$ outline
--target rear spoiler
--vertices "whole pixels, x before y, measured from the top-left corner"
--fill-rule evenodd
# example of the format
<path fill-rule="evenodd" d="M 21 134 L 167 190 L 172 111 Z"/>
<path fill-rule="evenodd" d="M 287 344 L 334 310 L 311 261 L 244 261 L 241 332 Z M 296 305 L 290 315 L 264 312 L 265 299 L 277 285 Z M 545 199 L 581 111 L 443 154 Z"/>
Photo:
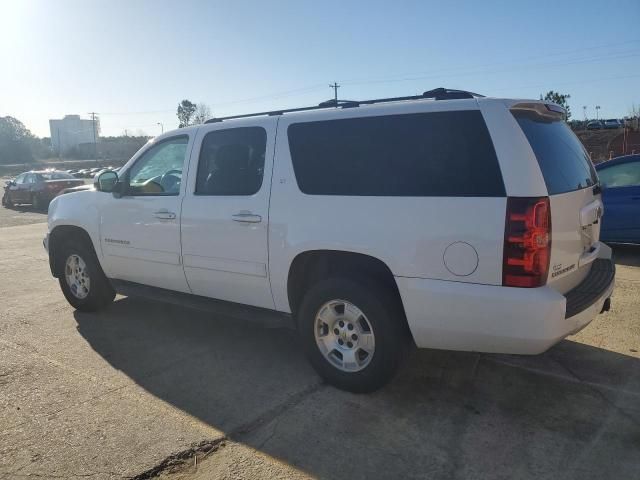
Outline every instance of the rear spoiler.
<path fill-rule="evenodd" d="M 510 108 L 510 110 L 522 110 L 534 112 L 539 115 L 547 118 L 555 120 L 559 119 L 564 120 L 566 117 L 566 110 L 558 104 L 553 103 L 531 102 L 522 102 L 514 104 Z"/>

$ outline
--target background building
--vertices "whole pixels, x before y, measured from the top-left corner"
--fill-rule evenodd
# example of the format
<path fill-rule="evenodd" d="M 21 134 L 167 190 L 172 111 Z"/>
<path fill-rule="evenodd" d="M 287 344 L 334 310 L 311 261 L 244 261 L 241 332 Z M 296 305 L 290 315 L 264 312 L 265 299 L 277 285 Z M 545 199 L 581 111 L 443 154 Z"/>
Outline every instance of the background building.
<path fill-rule="evenodd" d="M 59 154 L 66 154 L 77 149 L 83 144 L 93 144 L 99 140 L 99 120 L 96 116 L 95 120 L 89 119 L 81 119 L 79 115 L 67 115 L 62 119 L 53 119 L 49 120 L 51 137 L 51 143 L 53 150 Z"/>

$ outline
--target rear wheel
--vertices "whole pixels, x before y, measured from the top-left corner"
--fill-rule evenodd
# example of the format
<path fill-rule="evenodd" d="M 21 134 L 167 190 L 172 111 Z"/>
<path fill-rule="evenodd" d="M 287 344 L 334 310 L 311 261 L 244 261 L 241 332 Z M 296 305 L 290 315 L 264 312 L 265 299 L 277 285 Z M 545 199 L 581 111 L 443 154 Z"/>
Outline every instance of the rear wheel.
<path fill-rule="evenodd" d="M 381 388 L 393 377 L 408 347 L 403 314 L 398 301 L 387 289 L 365 279 L 334 278 L 321 281 L 312 287 L 305 295 L 298 313 L 298 328 L 307 354 L 316 371 L 329 383 L 339 388 L 354 392 L 370 392 Z"/>
<path fill-rule="evenodd" d="M 115 292 L 103 272 L 93 251 L 84 244 L 72 241 L 63 245 L 60 250 L 62 270 L 59 279 L 60 286 L 67 301 L 75 308 L 82 311 L 98 311 L 109 305 L 115 297 Z"/>

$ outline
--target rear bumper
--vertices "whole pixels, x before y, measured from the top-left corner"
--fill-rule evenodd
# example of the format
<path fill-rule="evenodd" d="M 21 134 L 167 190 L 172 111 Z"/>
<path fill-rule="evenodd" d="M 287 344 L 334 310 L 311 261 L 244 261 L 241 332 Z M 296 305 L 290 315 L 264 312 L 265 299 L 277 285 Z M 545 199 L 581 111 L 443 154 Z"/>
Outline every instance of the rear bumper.
<path fill-rule="evenodd" d="M 496 353 L 533 354 L 541 353 L 562 339 L 584 328 L 602 309 L 605 302 L 613 293 L 615 273 L 610 249 L 602 244 L 599 259 L 595 261 L 592 270 L 583 282 L 565 296 L 548 286 L 529 289 L 400 277 L 396 277 L 409 325 L 416 343 L 419 347 Z"/>

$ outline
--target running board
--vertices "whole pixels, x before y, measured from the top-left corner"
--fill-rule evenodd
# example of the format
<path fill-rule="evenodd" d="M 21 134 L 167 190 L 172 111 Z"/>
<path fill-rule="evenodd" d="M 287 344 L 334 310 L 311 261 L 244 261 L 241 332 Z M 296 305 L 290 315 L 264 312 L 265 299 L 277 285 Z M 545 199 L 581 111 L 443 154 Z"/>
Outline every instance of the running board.
<path fill-rule="evenodd" d="M 140 297 L 151 300 L 202 311 L 234 319 L 260 324 L 268 328 L 296 328 L 291 314 L 268 309 L 231 302 L 169 290 L 116 279 L 109 279 L 117 293 L 129 297 Z"/>

